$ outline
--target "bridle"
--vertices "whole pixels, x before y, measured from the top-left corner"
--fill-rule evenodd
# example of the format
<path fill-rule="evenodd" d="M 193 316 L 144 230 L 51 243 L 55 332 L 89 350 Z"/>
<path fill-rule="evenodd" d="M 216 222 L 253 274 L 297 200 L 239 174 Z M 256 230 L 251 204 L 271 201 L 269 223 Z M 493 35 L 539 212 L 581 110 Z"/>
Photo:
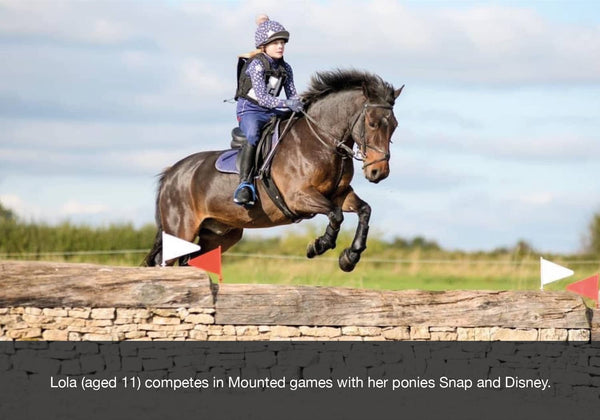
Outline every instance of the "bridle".
<path fill-rule="evenodd" d="M 383 155 L 383 157 L 379 159 L 363 165 L 363 169 L 373 164 L 383 161 L 389 161 L 390 157 L 390 153 L 380 149 L 368 143 L 366 136 L 366 112 L 368 108 L 373 108 L 394 109 L 390 104 L 377 104 L 365 103 L 350 128 L 349 134 L 352 135 L 354 128 L 362 115 L 363 118 L 363 124 L 360 138 L 363 140 L 361 141 L 354 140 L 359 147 L 359 153 L 363 156 L 360 160 L 364 161 L 365 156 L 366 158 L 367 149 L 371 149 Z"/>
<path fill-rule="evenodd" d="M 364 162 L 367 153 L 367 149 L 372 149 L 384 156 L 379 159 L 363 165 L 363 169 L 373 164 L 383 161 L 389 161 L 390 157 L 390 153 L 380 149 L 368 143 L 366 136 L 366 111 L 370 108 L 374 108 L 393 109 L 393 106 L 389 104 L 381 104 L 365 103 L 354 119 L 347 132 L 338 140 L 332 135 L 325 130 L 307 113 L 303 109 L 302 113 L 306 118 L 308 126 L 317 139 L 328 148 L 332 147 L 331 143 L 338 154 L 340 154 L 345 157 L 350 157 L 356 160 Z M 354 142 L 359 146 L 356 152 L 350 147 L 345 144 L 348 138 L 351 137 L 356 125 L 362 116 L 363 124 L 359 140 L 354 138 Z M 316 131 L 315 127 L 327 135 L 330 139 L 330 143 L 322 139 Z"/>

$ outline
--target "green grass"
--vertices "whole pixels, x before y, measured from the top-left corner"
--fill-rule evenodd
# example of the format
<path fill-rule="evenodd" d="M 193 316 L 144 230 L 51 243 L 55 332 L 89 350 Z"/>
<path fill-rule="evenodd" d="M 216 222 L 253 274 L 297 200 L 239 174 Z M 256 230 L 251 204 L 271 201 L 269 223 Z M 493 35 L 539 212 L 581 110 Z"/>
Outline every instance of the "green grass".
<path fill-rule="evenodd" d="M 240 283 L 325 286 L 397 290 L 413 289 L 432 290 L 470 289 L 493 290 L 539 290 L 539 254 L 520 241 L 514 248 L 497 250 L 493 252 L 462 252 L 443 250 L 435 242 L 419 238 L 408 240 L 396 238 L 392 241 L 383 241 L 375 231 L 369 236 L 368 247 L 354 271 L 348 274 L 339 269 L 337 259 L 344 245 L 351 243 L 353 232 L 342 231 L 338 240 L 339 247 L 313 259 L 305 258 L 306 245 L 321 233 L 309 225 L 303 234 L 287 234 L 282 238 L 244 239 L 223 256 L 223 276 L 226 283 Z M 0 219 L 0 259 L 40 260 L 93 263 L 109 265 L 138 266 L 152 245 L 156 231 L 153 225 L 136 228 L 129 224 L 99 227 L 77 226 L 66 222 L 55 226 L 33 223 L 25 223 L 12 219 Z M 547 285 L 546 290 L 564 290 L 566 284 L 600 272 L 600 264 L 596 256 L 576 255 L 544 255 L 544 257 L 574 270 L 575 275 L 565 280 Z"/>
<path fill-rule="evenodd" d="M 442 261 L 422 258 L 413 256 L 412 260 L 401 259 L 401 262 L 370 262 L 367 256 L 359 263 L 354 271 L 350 273 L 343 272 L 338 268 L 337 261 L 328 257 L 302 260 L 276 260 L 257 258 L 230 257 L 224 254 L 223 259 L 223 275 L 225 283 L 245 283 L 345 287 L 394 290 L 419 289 L 424 290 L 454 290 L 458 289 L 487 290 L 534 290 L 540 288 L 539 271 L 539 260 L 532 257 L 518 264 L 512 264 L 501 256 L 494 259 L 466 258 Z M 575 275 L 569 279 L 547 285 L 545 290 L 563 290 L 566 284 L 597 272 L 598 266 L 570 264 L 575 271 Z"/>
<path fill-rule="evenodd" d="M 125 265 L 135 266 L 140 264 L 144 255 L 140 250 L 147 249 L 152 245 L 156 231 L 155 226 L 149 225 L 140 228 L 135 228 L 130 224 L 112 225 L 99 227 L 81 226 L 66 222 L 55 226 L 35 223 L 25 223 L 0 219 L 0 258 L 61 261 L 72 262 L 86 262 L 111 265 Z M 123 252 L 123 250 L 134 250 L 129 252 Z"/>

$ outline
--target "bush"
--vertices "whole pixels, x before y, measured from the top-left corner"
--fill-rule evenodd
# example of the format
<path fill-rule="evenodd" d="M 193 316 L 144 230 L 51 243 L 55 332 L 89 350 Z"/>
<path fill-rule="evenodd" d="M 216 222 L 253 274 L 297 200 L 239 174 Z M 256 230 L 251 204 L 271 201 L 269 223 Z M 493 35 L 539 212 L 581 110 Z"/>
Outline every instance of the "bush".
<path fill-rule="evenodd" d="M 16 217 L 15 213 L 11 210 L 7 208 L 5 208 L 0 202 L 0 223 L 15 223 L 16 221 Z"/>

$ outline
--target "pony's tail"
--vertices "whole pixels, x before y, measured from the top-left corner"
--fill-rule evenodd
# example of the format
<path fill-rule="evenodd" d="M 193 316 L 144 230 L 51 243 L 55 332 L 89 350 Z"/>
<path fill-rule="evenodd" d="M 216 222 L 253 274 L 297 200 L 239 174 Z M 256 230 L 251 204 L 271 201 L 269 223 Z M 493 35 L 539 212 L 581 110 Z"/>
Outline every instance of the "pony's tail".
<path fill-rule="evenodd" d="M 160 203 L 160 197 L 166 172 L 166 169 L 161 175 L 159 180 L 155 206 L 155 220 L 157 227 L 157 231 L 154 242 L 153 246 L 142 262 L 142 266 L 150 267 L 160 265 L 162 258 L 162 230 L 163 230 L 160 212 L 159 201 Z"/>

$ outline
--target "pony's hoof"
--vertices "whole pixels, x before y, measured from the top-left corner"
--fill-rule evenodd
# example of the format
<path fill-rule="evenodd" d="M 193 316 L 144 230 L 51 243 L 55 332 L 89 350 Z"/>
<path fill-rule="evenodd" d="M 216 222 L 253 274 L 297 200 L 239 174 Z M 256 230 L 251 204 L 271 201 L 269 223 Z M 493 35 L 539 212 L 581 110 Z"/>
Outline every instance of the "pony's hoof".
<path fill-rule="evenodd" d="M 350 272 L 353 270 L 360 259 L 360 254 L 352 251 L 347 247 L 341 254 L 339 258 L 339 265 L 342 270 L 346 272 Z"/>
<path fill-rule="evenodd" d="M 312 258 L 318 255 L 321 255 L 330 249 L 335 249 L 335 244 L 325 238 L 321 237 L 316 239 L 308 245 L 307 250 L 307 257 Z"/>

